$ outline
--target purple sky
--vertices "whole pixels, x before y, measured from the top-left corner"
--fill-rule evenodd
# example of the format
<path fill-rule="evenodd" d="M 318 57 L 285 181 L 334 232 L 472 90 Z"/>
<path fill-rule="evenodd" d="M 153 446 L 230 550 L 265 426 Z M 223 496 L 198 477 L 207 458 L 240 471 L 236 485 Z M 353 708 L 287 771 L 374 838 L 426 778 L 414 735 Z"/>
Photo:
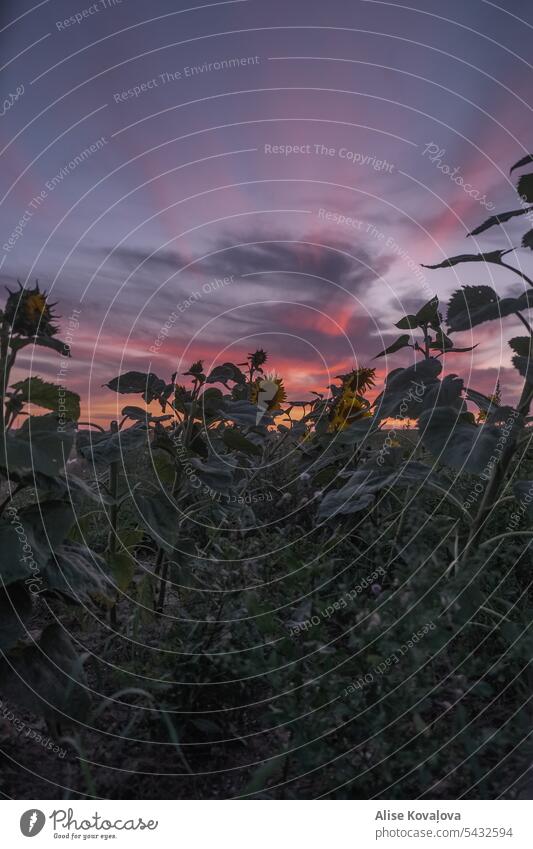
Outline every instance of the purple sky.
<path fill-rule="evenodd" d="M 242 357 L 262 346 L 296 398 L 324 389 L 335 375 L 355 363 L 365 364 L 397 335 L 391 324 L 435 292 L 443 302 L 460 282 L 494 284 L 500 293 L 520 292 L 520 280 L 479 265 L 439 271 L 415 270 L 420 262 L 438 262 L 447 255 L 519 243 L 524 221 L 477 242 L 465 234 L 492 213 L 519 206 L 508 167 L 533 147 L 530 51 L 533 11 L 519 0 L 504 3 L 419 0 L 414 6 L 374 1 L 251 0 L 206 4 L 132 0 L 28 3 L 3 1 L 0 14 L 3 108 L 0 118 L 1 274 L 3 284 L 38 279 L 51 293 L 65 322 L 73 308 L 81 310 L 66 386 L 81 393 L 86 416 L 108 418 L 124 402 L 100 386 L 111 377 L 130 368 L 155 371 L 164 378 L 202 354 L 209 364 Z M 521 331 L 511 318 L 473 330 L 480 347 L 445 364 L 479 389 L 490 390 L 499 374 L 505 400 L 513 400 L 518 384 L 506 340 Z M 39 352 L 30 364 L 32 372 L 53 379 L 58 371 L 57 357 Z M 443 164 L 466 181 L 470 194 L 446 173 Z M 379 368 L 395 367 L 408 361 L 397 356 Z M 520 250 L 513 261 L 527 265 L 527 251 Z"/>

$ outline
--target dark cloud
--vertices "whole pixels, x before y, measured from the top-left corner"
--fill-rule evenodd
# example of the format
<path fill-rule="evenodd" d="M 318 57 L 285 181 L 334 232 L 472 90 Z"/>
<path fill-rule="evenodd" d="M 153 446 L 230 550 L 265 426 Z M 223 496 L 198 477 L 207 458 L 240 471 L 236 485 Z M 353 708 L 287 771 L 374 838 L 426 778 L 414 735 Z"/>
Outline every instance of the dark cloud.
<path fill-rule="evenodd" d="M 265 272 L 293 272 L 313 275 L 342 284 L 351 291 L 373 279 L 388 267 L 389 261 L 382 257 L 376 258 L 369 249 L 346 239 L 335 239 L 326 244 L 304 239 L 288 239 L 281 234 L 273 234 L 266 238 L 264 233 L 242 232 L 220 238 L 205 251 L 206 257 L 193 262 L 189 256 L 177 251 L 160 251 L 153 254 L 133 248 L 123 247 L 114 252 L 106 251 L 104 255 L 110 256 L 108 262 L 117 263 L 130 271 L 138 267 L 139 272 L 170 276 L 186 266 L 189 274 L 218 276 L 242 276 Z"/>
<path fill-rule="evenodd" d="M 228 234 L 206 249 L 204 258 L 195 261 L 178 251 L 160 251 L 151 256 L 148 252 L 124 246 L 109 256 L 106 265 L 132 273 L 131 287 L 128 281 L 128 295 L 144 295 L 160 286 L 162 291 L 156 297 L 174 299 L 177 290 L 184 294 L 193 290 L 199 283 L 232 276 L 238 281 L 241 296 L 302 300 L 307 303 L 322 305 L 333 302 L 337 306 L 347 298 L 365 293 L 390 266 L 391 258 L 374 255 L 368 248 L 346 239 L 331 240 L 328 244 L 303 239 L 289 241 L 280 234 L 273 234 L 266 238 L 264 233 L 244 232 Z"/>

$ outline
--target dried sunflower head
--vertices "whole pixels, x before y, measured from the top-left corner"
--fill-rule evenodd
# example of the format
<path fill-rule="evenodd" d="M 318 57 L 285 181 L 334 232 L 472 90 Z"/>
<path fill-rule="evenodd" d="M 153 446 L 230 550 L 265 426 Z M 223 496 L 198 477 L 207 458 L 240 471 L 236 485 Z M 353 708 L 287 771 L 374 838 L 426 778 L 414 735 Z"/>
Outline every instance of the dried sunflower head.
<path fill-rule="evenodd" d="M 363 394 L 375 385 L 375 376 L 376 368 L 371 368 L 363 367 L 354 370 L 344 375 L 340 375 L 337 377 L 343 381 L 343 388 L 347 387 L 360 394 Z"/>
<path fill-rule="evenodd" d="M 19 281 L 19 291 L 12 292 L 8 289 L 9 294 L 4 311 L 5 317 L 10 324 L 14 334 L 31 337 L 36 336 L 53 336 L 58 332 L 58 328 L 52 323 L 56 317 L 52 312 L 52 308 L 56 305 L 47 303 L 46 293 L 40 291 L 38 281 L 33 289 L 24 289 Z"/>
<path fill-rule="evenodd" d="M 266 363 L 267 359 L 267 353 L 263 349 L 259 349 L 254 352 L 248 355 L 249 361 L 251 365 L 255 370 L 259 369 Z"/>
<path fill-rule="evenodd" d="M 205 380 L 205 376 L 203 372 L 204 367 L 203 364 L 203 360 L 198 360 L 191 365 L 188 371 L 182 373 L 186 376 L 191 376 L 196 379 L 201 381 Z"/>

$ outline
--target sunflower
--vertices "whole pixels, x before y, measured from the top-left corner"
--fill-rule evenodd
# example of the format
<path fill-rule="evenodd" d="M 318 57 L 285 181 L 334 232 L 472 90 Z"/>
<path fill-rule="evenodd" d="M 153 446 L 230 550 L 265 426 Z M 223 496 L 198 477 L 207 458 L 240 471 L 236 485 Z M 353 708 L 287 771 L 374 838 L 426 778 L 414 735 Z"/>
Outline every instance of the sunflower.
<path fill-rule="evenodd" d="M 24 336 L 53 336 L 58 332 L 58 328 L 52 324 L 55 317 L 52 312 L 53 304 L 48 304 L 45 292 L 40 292 L 38 282 L 34 289 L 24 289 L 19 282 L 20 290 L 15 292 L 8 290 L 9 294 L 5 309 L 5 317 L 11 325 L 13 333 L 20 334 Z"/>
<path fill-rule="evenodd" d="M 283 382 L 283 379 L 274 375 L 269 375 L 253 382 L 250 389 L 250 402 L 257 405 L 263 398 L 266 402 L 268 410 L 278 409 L 279 405 L 287 400 L 287 396 Z M 274 390 L 274 383 L 278 387 Z"/>
<path fill-rule="evenodd" d="M 250 363 L 254 370 L 260 370 L 262 366 L 266 363 L 268 355 L 263 349 L 259 349 L 252 353 L 248 354 L 248 359 Z"/>
<path fill-rule="evenodd" d="M 359 368 L 338 377 L 342 382 L 342 386 L 334 390 L 334 397 L 329 416 L 329 432 L 335 432 L 346 429 L 355 421 L 372 416 L 369 407 L 369 403 L 362 395 L 375 384 L 375 368 Z"/>
<path fill-rule="evenodd" d="M 344 375 L 340 375 L 336 376 L 342 381 L 343 387 L 348 387 L 354 391 L 363 394 L 375 385 L 375 368 L 362 367 L 354 370 Z"/>
<path fill-rule="evenodd" d="M 336 400 L 334 405 L 330 414 L 329 432 L 337 432 L 345 429 L 350 426 L 353 422 L 371 416 L 368 403 L 353 390 L 346 385 L 342 390 L 340 397 Z"/>

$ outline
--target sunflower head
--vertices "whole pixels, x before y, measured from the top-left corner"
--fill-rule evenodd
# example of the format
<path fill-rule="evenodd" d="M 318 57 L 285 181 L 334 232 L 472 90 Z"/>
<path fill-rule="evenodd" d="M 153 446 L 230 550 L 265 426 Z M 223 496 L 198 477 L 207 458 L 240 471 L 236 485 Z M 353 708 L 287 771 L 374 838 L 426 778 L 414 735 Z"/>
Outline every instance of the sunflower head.
<path fill-rule="evenodd" d="M 194 362 L 184 374 L 184 376 L 192 376 L 196 380 L 200 380 L 202 383 L 205 379 L 205 375 L 203 372 L 204 367 L 203 360 L 199 360 Z"/>
<path fill-rule="evenodd" d="M 52 312 L 53 304 L 48 304 L 45 292 L 41 292 L 38 284 L 32 289 L 24 289 L 19 282 L 19 291 L 12 292 L 8 289 L 9 294 L 4 313 L 12 328 L 12 332 L 26 336 L 53 336 L 58 332 L 58 328 L 52 323 L 56 317 Z"/>
<path fill-rule="evenodd" d="M 338 378 L 342 380 L 343 388 L 347 387 L 359 394 L 363 394 L 375 385 L 375 376 L 376 368 L 357 368 L 345 375 L 339 375 Z"/>
<path fill-rule="evenodd" d="M 330 423 L 328 428 L 329 432 L 337 432 L 350 426 L 354 421 L 371 416 L 369 408 L 369 403 L 363 396 L 366 391 L 375 385 L 375 368 L 358 368 L 346 374 L 337 376 L 342 382 L 341 387 L 332 387 L 334 399 L 330 409 L 329 419 Z"/>
<path fill-rule="evenodd" d="M 250 402 L 256 405 L 260 403 L 265 404 L 267 409 L 271 410 L 279 408 L 279 405 L 287 400 L 287 397 L 282 378 L 271 375 L 257 380 L 252 383 L 250 391 Z"/>
<path fill-rule="evenodd" d="M 248 360 L 253 370 L 257 370 L 262 371 L 262 366 L 266 363 L 267 359 L 267 353 L 263 349 L 259 349 L 254 352 L 249 354 L 248 355 Z"/>
<path fill-rule="evenodd" d="M 344 386 L 339 396 L 336 400 L 330 412 L 328 432 L 336 432 L 344 430 L 354 422 L 371 416 L 368 403 L 353 390 L 348 386 Z"/>

